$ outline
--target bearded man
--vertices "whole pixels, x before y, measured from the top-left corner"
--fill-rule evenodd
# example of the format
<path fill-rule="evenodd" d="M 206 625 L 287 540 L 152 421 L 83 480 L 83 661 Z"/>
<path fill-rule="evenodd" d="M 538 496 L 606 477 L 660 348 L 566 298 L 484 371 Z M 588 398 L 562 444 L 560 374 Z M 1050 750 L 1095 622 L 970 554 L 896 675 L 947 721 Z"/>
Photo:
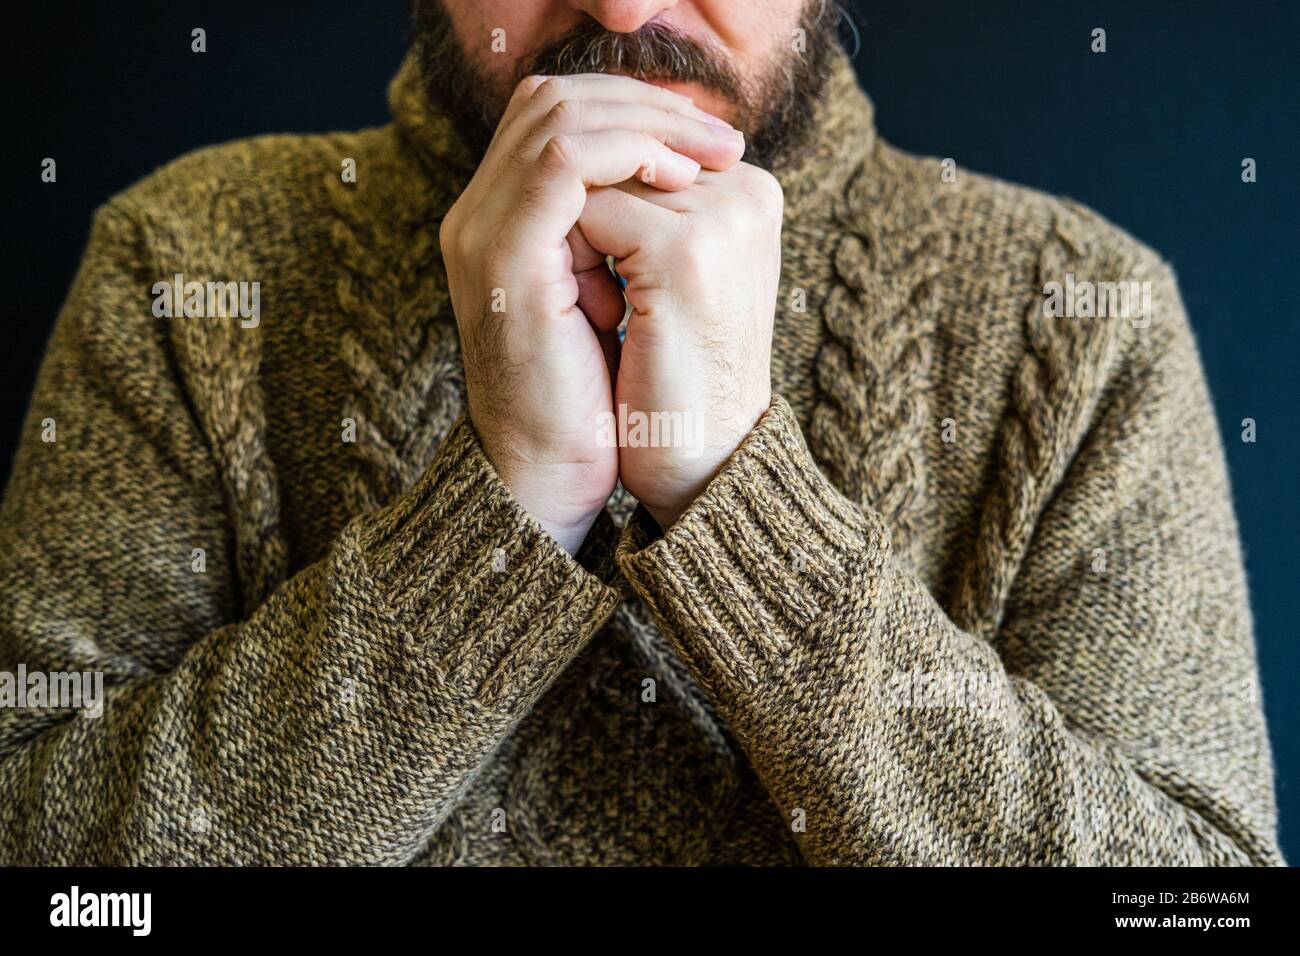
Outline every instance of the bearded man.
<path fill-rule="evenodd" d="M 1237 530 L 1212 409 L 1172 273 L 1158 256 L 1084 208 L 898 151 L 881 140 L 838 35 L 836 10 L 815 0 L 415 0 L 413 49 L 389 90 L 393 124 L 352 134 L 266 137 L 201 151 L 176 161 L 105 204 L 48 350 L 0 522 L 0 665 L 107 674 L 102 717 L 34 707 L 0 710 L 0 862 L 124 864 L 1278 864 L 1273 784 Z M 260 315 L 240 318 L 201 293 L 208 283 L 256 283 Z M 149 307 L 174 275 L 181 309 L 160 320 Z"/>

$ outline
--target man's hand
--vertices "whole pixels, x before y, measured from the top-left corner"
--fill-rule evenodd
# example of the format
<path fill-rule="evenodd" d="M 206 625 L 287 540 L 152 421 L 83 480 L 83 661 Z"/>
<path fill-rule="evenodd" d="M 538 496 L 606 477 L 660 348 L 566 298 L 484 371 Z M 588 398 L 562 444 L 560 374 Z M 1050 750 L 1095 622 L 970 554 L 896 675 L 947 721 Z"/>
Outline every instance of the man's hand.
<path fill-rule="evenodd" d="M 625 447 L 620 450 L 620 473 L 624 485 L 666 530 L 704 488 L 770 405 L 771 341 L 780 271 L 783 192 L 773 176 L 743 162 L 724 172 L 703 171 L 689 188 L 666 194 L 634 182 L 592 190 L 579 224 L 588 242 L 597 250 L 615 256 L 633 309 L 620 360 L 615 402 L 632 413 L 683 413 L 676 421 L 694 423 L 703 443 L 688 448 L 678 441 L 670 447 Z"/>
<path fill-rule="evenodd" d="M 518 86 L 477 173 L 442 222 L 440 241 L 463 352 L 470 417 L 496 470 L 519 501 L 571 554 L 575 552 L 613 489 L 618 475 L 618 448 L 600 447 L 597 423 L 612 408 L 611 368 L 624 306 L 619 285 L 576 226 L 591 189 L 631 180 L 645 183 L 649 192 L 666 194 L 693 184 L 702 167 L 726 170 L 743 154 L 743 137 L 696 107 L 686 97 L 625 77 L 595 74 L 554 78 L 530 77 Z"/>

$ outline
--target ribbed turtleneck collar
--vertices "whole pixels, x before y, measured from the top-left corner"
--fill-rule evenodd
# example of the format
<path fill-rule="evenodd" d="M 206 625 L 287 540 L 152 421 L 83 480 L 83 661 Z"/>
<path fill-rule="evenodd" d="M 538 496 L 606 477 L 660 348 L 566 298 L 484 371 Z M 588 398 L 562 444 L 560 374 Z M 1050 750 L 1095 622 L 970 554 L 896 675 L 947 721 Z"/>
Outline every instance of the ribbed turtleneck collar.
<path fill-rule="evenodd" d="M 873 104 L 859 85 L 852 64 L 844 50 L 836 50 L 828 82 L 814 106 L 814 127 L 807 140 L 773 171 L 785 189 L 787 219 L 816 204 L 821 196 L 838 194 L 854 169 L 872 147 L 875 139 Z M 477 165 L 449 120 L 429 103 L 420 79 L 417 58 L 409 53 L 387 91 L 390 109 L 399 129 L 431 174 L 458 176 L 468 182 Z"/>
<path fill-rule="evenodd" d="M 822 93 L 815 102 L 813 128 L 805 142 L 795 148 L 773 171 L 784 188 L 787 219 L 811 207 L 822 197 L 840 194 L 849 178 L 875 144 L 874 106 L 859 84 L 852 63 L 845 51 L 837 49 L 832 61 L 831 73 Z"/>

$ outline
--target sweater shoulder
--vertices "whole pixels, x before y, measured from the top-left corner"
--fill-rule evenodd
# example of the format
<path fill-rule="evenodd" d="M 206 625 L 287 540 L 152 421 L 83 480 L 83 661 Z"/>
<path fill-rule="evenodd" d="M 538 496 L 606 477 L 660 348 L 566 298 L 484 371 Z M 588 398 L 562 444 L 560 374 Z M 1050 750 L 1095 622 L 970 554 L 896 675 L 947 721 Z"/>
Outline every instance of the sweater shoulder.
<path fill-rule="evenodd" d="M 942 159 L 909 153 L 882 142 L 868 162 L 883 173 L 884 189 L 896 192 L 894 217 L 904 234 L 929 231 L 944 261 L 937 275 L 941 298 L 951 303 L 984 302 L 989 308 L 946 309 L 946 321 L 961 326 L 955 334 L 975 336 L 986 342 L 1000 334 L 1024 344 L 1027 316 L 1042 305 L 1056 283 L 1087 284 L 1100 296 L 1117 287 L 1152 290 L 1156 322 L 1125 322 L 1143 333 L 1124 335 L 1128 345 L 1117 354 L 1131 356 L 1191 340 L 1173 266 L 1157 250 L 1099 212 L 1078 201 L 962 168 L 946 168 Z M 1094 321 L 1114 321 L 1115 317 L 1097 316 Z"/>
<path fill-rule="evenodd" d="M 355 131 L 313 134 L 268 134 L 196 149 L 170 161 L 111 198 L 99 212 L 100 217 L 125 218 L 141 228 L 147 239 L 160 233 L 184 246 L 204 243 L 216 224 L 235 219 L 244 240 L 260 242 L 265 250 L 274 244 L 311 242 L 313 229 L 327 227 L 346 192 L 360 192 L 381 207 L 422 191 L 414 187 L 427 179 L 394 124 Z"/>
<path fill-rule="evenodd" d="M 340 249 L 342 233 L 349 236 L 345 251 L 377 249 L 373 235 L 426 199 L 431 190 L 418 162 L 392 124 L 353 132 L 300 135 L 265 135 L 198 149 L 170 161 L 108 200 L 96 213 L 83 269 L 86 282 L 113 286 L 131 304 L 108 323 L 97 312 L 72 321 L 81 347 L 103 349 L 124 338 L 151 343 L 181 368 L 213 365 L 222 351 L 219 341 L 231 327 L 257 331 L 239 338 L 241 349 L 285 353 L 311 347 L 304 337 L 314 334 L 313 316 L 338 312 L 335 296 L 340 274 L 351 264 Z M 241 297 L 239 321 L 165 321 L 158 318 L 178 311 L 186 293 L 176 292 L 194 283 L 227 296 L 233 286 Z"/>
<path fill-rule="evenodd" d="M 1034 252 L 1054 242 L 1067 242 L 1075 253 L 1096 265 L 1126 266 L 1136 271 L 1157 272 L 1170 267 L 1158 251 L 1099 212 L 1074 199 L 957 166 L 946 168 L 944 164 L 951 161 L 906 152 L 886 143 L 879 144 L 875 160 L 905 181 L 912 202 L 933 208 L 940 222 L 969 256 L 983 262 L 1015 252 L 1032 259 Z"/>
<path fill-rule="evenodd" d="M 958 168 L 955 182 L 945 181 L 942 159 L 912 155 L 882 144 L 872 158 L 878 183 L 870 188 L 880 199 L 859 205 L 877 222 L 866 224 L 879 239 L 875 268 L 884 273 L 882 289 L 897 286 L 899 307 L 910 310 L 894 323 L 911 328 L 928 353 L 929 402 L 936 409 L 980 408 L 980 426 L 967 435 L 993 452 L 1000 420 L 1036 421 L 1044 408 L 1077 408 L 1080 414 L 1053 429 L 1060 449 L 1077 447 L 1093 424 L 1109 414 L 1125 420 L 1157 404 L 1171 413 L 1180 404 L 1200 414 L 1208 405 L 1198 351 L 1172 268 L 1156 250 L 1098 212 L 1074 200 Z"/>

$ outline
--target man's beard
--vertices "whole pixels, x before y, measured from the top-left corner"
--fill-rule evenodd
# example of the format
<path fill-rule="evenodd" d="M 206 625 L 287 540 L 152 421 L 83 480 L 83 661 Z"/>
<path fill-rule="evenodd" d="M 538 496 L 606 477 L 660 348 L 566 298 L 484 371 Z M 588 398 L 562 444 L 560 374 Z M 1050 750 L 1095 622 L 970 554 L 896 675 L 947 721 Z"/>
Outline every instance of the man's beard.
<path fill-rule="evenodd" d="M 839 3 L 809 0 L 799 21 L 804 43 L 796 52 L 794 35 L 777 56 L 783 57 L 759 78 L 739 77 L 721 53 L 664 24 L 652 21 L 631 33 L 608 32 L 596 19 L 587 19 L 516 64 L 512 86 L 528 75 L 568 75 L 594 72 L 619 73 L 645 80 L 692 82 L 726 99 L 738 112 L 732 124 L 747 134 L 745 161 L 769 170 L 785 162 L 807 137 L 814 123 L 814 106 L 829 78 L 833 55 L 838 46 Z M 414 43 L 428 99 L 449 118 L 476 161 L 484 156 L 510 95 L 496 88 L 464 51 L 441 0 L 410 0 Z"/>

